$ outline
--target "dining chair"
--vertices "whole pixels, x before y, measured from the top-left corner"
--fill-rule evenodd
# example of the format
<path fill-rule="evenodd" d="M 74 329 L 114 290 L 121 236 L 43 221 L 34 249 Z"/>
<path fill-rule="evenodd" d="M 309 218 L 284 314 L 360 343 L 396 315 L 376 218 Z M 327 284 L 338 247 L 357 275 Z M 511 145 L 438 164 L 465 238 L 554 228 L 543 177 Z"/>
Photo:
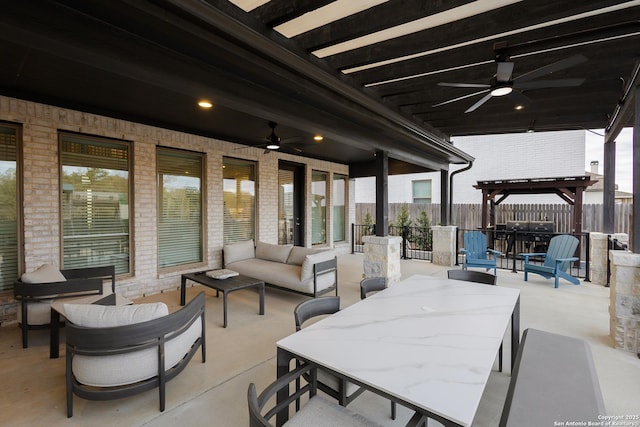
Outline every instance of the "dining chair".
<path fill-rule="evenodd" d="M 346 406 L 364 391 L 364 388 L 344 380 L 322 369 L 317 369 L 317 388 L 332 397 L 336 399 L 341 406 Z M 340 296 L 332 296 L 330 297 L 319 297 L 304 301 L 297 305 L 294 310 L 294 315 L 296 331 L 300 331 L 304 323 L 317 316 L 334 314 L 340 310 Z M 299 390 L 299 378 L 296 381 L 296 390 Z M 296 409 L 299 409 L 299 402 L 296 402 Z"/>
<path fill-rule="evenodd" d="M 366 298 L 369 293 L 381 291 L 386 289 L 386 278 L 382 277 L 372 277 L 363 279 L 360 283 L 360 290 L 361 300 Z M 391 401 L 391 417 L 394 421 L 396 418 L 396 403 L 393 401 Z"/>
<path fill-rule="evenodd" d="M 464 281 L 477 283 L 491 285 L 497 285 L 497 276 L 488 273 L 476 271 L 464 270 L 448 270 L 448 279 Z M 501 343 L 499 350 L 499 371 L 502 372 L 503 350 L 503 344 Z"/>
<path fill-rule="evenodd" d="M 363 279 L 360 283 L 360 295 L 361 299 L 365 299 L 369 293 L 384 290 L 386 287 L 386 278 L 382 277 L 372 277 Z"/>

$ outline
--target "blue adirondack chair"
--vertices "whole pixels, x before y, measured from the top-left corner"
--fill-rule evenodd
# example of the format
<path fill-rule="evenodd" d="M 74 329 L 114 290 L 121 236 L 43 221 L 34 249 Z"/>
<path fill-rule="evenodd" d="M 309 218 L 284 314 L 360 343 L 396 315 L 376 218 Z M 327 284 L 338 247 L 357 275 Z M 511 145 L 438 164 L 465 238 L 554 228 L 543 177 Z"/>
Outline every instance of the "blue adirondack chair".
<path fill-rule="evenodd" d="M 469 267 L 483 268 L 487 270 L 493 269 L 496 276 L 497 272 L 496 257 L 503 256 L 501 252 L 493 249 L 487 248 L 486 238 L 485 234 L 479 231 L 464 232 L 464 247 L 460 252 L 465 255 L 463 269 L 467 269 Z"/>
<path fill-rule="evenodd" d="M 579 280 L 568 273 L 567 272 L 571 262 L 579 260 L 579 258 L 574 256 L 577 247 L 579 242 L 576 237 L 568 235 L 558 235 L 551 239 L 546 253 L 525 253 L 521 254 L 524 258 L 524 280 L 528 281 L 528 273 L 533 273 L 538 274 L 546 278 L 555 278 L 555 288 L 558 288 L 558 284 L 559 278 L 563 278 L 576 285 L 580 284 Z M 531 256 L 544 257 L 544 264 L 541 265 L 528 263 Z"/>

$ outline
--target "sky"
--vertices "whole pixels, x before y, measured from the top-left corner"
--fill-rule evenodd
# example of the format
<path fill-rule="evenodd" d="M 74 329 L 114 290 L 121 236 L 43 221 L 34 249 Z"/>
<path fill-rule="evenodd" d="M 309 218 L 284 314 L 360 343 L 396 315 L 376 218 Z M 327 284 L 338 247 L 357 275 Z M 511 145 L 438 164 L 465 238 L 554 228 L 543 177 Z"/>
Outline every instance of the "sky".
<path fill-rule="evenodd" d="M 616 173 L 616 177 L 615 181 L 620 191 L 632 192 L 632 128 L 625 128 L 620 134 L 616 140 L 616 159 L 615 163 Z M 604 130 L 600 129 L 590 131 L 586 132 L 585 145 L 585 171 L 591 171 L 590 163 L 595 160 L 599 161 L 599 173 L 603 175 L 604 167 Z"/>

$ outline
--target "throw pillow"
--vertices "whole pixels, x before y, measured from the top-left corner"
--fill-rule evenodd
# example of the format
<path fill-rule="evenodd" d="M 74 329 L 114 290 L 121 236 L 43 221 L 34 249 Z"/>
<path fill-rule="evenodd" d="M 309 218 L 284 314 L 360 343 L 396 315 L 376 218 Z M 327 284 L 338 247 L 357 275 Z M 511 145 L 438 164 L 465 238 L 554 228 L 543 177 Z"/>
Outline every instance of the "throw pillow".
<path fill-rule="evenodd" d="M 315 254 L 307 255 L 302 265 L 301 272 L 301 280 L 304 281 L 309 279 L 313 277 L 313 268 L 316 263 L 329 260 L 335 257 L 334 251 L 330 250 L 326 250 Z"/>
<path fill-rule="evenodd" d="M 223 246 L 223 251 L 224 261 L 225 265 L 229 264 L 246 259 L 255 258 L 255 254 L 254 241 L 252 240 L 247 241 L 229 244 Z"/>
<path fill-rule="evenodd" d="M 51 264 L 44 264 L 32 272 L 28 273 L 24 273 L 21 277 L 22 282 L 25 283 L 35 284 L 40 283 L 50 283 L 66 281 L 65 276 L 61 273 L 57 267 Z"/>
<path fill-rule="evenodd" d="M 318 249 L 304 247 L 294 246 L 292 249 L 290 254 L 287 260 L 287 264 L 296 265 L 302 265 L 307 255 L 315 254 L 323 250 Z"/>
<path fill-rule="evenodd" d="M 256 244 L 256 253 L 255 251 L 256 258 L 282 263 L 286 263 L 291 251 L 293 247 L 292 245 L 279 245 L 266 243 L 258 241 Z"/>

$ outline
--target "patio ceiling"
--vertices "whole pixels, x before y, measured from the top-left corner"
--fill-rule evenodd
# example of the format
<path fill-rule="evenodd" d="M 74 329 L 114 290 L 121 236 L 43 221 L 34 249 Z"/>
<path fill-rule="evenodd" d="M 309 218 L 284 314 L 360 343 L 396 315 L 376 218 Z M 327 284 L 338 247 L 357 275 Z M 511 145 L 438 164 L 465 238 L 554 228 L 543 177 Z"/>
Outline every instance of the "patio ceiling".
<path fill-rule="evenodd" d="M 194 133 L 248 145 L 265 145 L 270 121 L 278 122 L 276 133 L 284 142 L 283 151 L 351 165 L 352 177 L 368 169 L 357 166 L 372 162 L 375 151 L 389 152 L 389 174 L 444 169 L 451 163 L 463 163 L 473 159 L 447 142 L 450 136 L 548 130 L 606 128 L 633 77 L 640 51 L 640 1 L 573 1 L 495 0 L 491 1 L 329 0 L 114 0 L 106 1 L 60 0 L 14 3 L 0 15 L 0 93 Z M 489 98 L 474 111 L 464 112 L 487 94 L 485 87 L 450 87 L 438 83 L 489 84 L 498 67 L 496 61 L 515 64 L 507 85 L 521 86 L 513 95 Z M 569 67 L 554 67 L 553 74 L 524 75 L 531 71 L 569 58 L 576 59 Z M 532 88 L 549 79 L 549 87 L 571 78 L 572 87 Z M 210 98 L 215 107 L 205 112 L 196 106 L 197 99 Z M 315 133 L 325 136 L 321 144 L 311 141 Z M 520 111 L 513 108 L 526 99 L 527 103 Z M 632 124 L 632 114 L 622 124 Z"/>

